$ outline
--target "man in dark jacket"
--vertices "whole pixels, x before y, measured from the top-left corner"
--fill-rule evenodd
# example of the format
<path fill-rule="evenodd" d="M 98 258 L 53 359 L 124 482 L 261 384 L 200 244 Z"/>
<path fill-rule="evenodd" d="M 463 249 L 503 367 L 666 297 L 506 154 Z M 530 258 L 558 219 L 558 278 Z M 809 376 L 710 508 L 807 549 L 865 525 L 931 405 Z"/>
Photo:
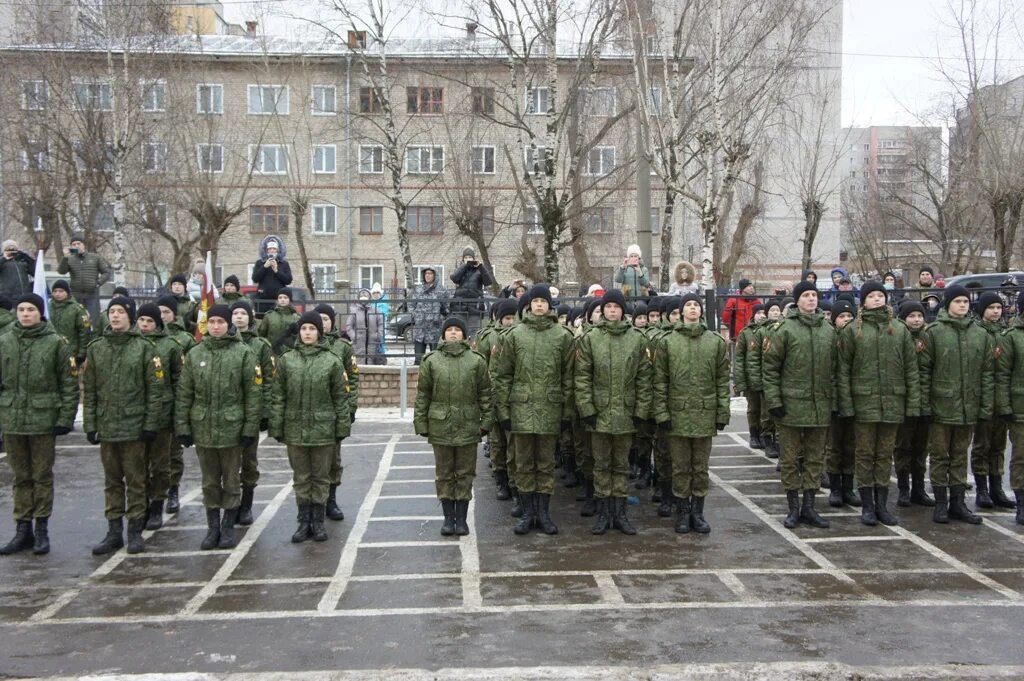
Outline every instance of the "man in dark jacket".
<path fill-rule="evenodd" d="M 87 252 L 84 233 L 76 233 L 71 236 L 70 248 L 66 248 L 57 270 L 61 274 L 70 274 L 70 286 L 73 297 L 89 311 L 94 329 L 100 326 L 99 294 L 98 290 L 112 275 L 108 264 L 99 254 Z"/>
<path fill-rule="evenodd" d="M 413 336 L 415 351 L 415 364 L 419 365 L 425 352 L 436 350 L 441 334 L 441 322 L 447 312 L 446 303 L 449 297 L 449 290 L 436 280 L 436 271 L 432 266 L 422 270 L 423 283 L 415 288 L 414 300 L 410 305 L 413 323 Z"/>
<path fill-rule="evenodd" d="M 19 249 L 18 244 L 12 240 L 5 240 L 2 245 L 3 251 L 0 260 L 0 294 L 14 299 L 33 290 L 33 277 L 36 265 L 35 259 Z"/>
<path fill-rule="evenodd" d="M 251 278 L 257 286 L 255 311 L 258 317 L 274 307 L 280 289 L 291 285 L 293 278 L 290 265 L 286 259 L 286 250 L 284 244 L 278 237 L 272 235 L 264 238 L 260 244 L 259 258 L 254 264 Z"/>
<path fill-rule="evenodd" d="M 470 336 L 474 335 L 479 328 L 482 316 L 483 309 L 481 304 L 475 300 L 483 297 L 483 288 L 494 283 L 493 277 L 484 264 L 477 260 L 475 252 L 472 248 L 468 247 L 463 251 L 462 265 L 449 278 L 458 286 L 452 297 L 462 300 L 452 304 L 451 313 L 466 320 L 468 332 Z"/>

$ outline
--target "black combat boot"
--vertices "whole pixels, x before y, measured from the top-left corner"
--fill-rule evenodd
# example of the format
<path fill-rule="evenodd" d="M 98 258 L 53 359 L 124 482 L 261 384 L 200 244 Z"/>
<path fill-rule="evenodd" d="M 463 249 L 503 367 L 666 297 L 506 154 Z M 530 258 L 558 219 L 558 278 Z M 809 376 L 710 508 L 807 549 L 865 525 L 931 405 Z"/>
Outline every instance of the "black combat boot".
<path fill-rule="evenodd" d="M 509 481 L 507 471 L 496 471 L 496 483 L 497 487 L 496 492 L 496 499 L 500 501 L 505 501 L 511 499 L 512 495 L 509 486 Z"/>
<path fill-rule="evenodd" d="M 694 496 L 691 499 L 690 524 L 693 530 L 699 533 L 704 534 L 710 533 L 711 529 L 710 525 L 705 521 L 704 514 L 705 498 Z"/>
<path fill-rule="evenodd" d="M 179 493 L 179 489 L 177 485 L 168 488 L 166 504 L 166 512 L 169 514 L 177 514 L 180 510 Z"/>
<path fill-rule="evenodd" d="M 931 498 L 927 493 L 925 487 L 924 473 L 911 473 L 912 484 L 910 496 L 910 502 L 913 504 L 928 507 L 934 507 L 936 504 L 936 500 Z"/>
<path fill-rule="evenodd" d="M 534 495 L 534 502 L 536 506 L 536 517 L 539 528 L 546 534 L 553 535 L 558 533 L 558 528 L 553 522 L 550 517 L 549 507 L 551 495 L 539 493 Z"/>
<path fill-rule="evenodd" d="M 965 501 L 966 489 L 964 485 L 951 486 L 950 492 L 949 515 L 950 519 L 958 519 L 970 524 L 982 524 L 982 518 L 967 508 Z M 986 478 L 979 476 L 976 480 L 987 482 Z"/>
<path fill-rule="evenodd" d="M 843 476 L 838 473 L 829 473 L 830 483 L 829 487 L 830 491 L 828 502 L 830 506 L 838 508 L 843 506 L 843 497 L 842 492 Z"/>
<path fill-rule="evenodd" d="M 862 501 L 861 510 L 862 508 L 861 520 L 864 525 L 875 526 L 878 524 L 878 517 L 876 513 L 875 501 L 872 488 L 866 487 L 860 488 L 860 494 Z"/>
<path fill-rule="evenodd" d="M 512 494 L 513 505 L 510 513 L 511 517 L 520 518 L 524 515 L 524 506 L 519 491 L 514 487 L 509 487 Z"/>
<path fill-rule="evenodd" d="M 689 498 L 678 498 L 676 505 L 676 522 L 674 528 L 676 533 L 684 534 L 689 532 L 691 528 L 690 523 L 690 513 L 691 511 Z"/>
<path fill-rule="evenodd" d="M 900 507 L 908 507 L 911 505 L 910 486 L 910 473 L 905 471 L 903 472 L 897 472 L 898 488 L 898 494 L 897 505 Z"/>
<path fill-rule="evenodd" d="M 579 470 L 575 465 L 574 457 L 570 455 L 566 462 L 566 466 L 565 487 L 570 488 L 574 488 L 579 486 L 582 478 L 582 475 Z"/>
<path fill-rule="evenodd" d="M 145 530 L 159 530 L 163 525 L 163 514 L 164 504 L 162 500 L 155 500 L 150 502 L 147 512 L 147 516 L 145 520 Z"/>
<path fill-rule="evenodd" d="M 1024 489 L 1019 490 L 1014 490 L 1016 501 L 1016 509 L 1015 520 L 1017 524 L 1024 525 Z"/>
<path fill-rule="evenodd" d="M 240 504 L 238 511 L 237 524 L 241 526 L 249 526 L 253 524 L 254 520 L 252 513 L 253 500 L 255 487 L 250 485 L 244 485 L 242 488 Z"/>
<path fill-rule="evenodd" d="M 661 500 L 661 482 L 664 476 L 662 475 L 660 470 L 656 467 L 652 467 L 651 484 L 652 493 L 651 498 L 651 503 L 658 504 Z"/>
<path fill-rule="evenodd" d="M 666 476 L 667 479 L 662 480 L 660 485 L 661 491 L 661 501 L 657 510 L 659 517 L 672 517 L 674 497 L 672 491 L 672 482 L 670 477 Z"/>
<path fill-rule="evenodd" d="M 887 503 L 889 492 L 888 486 L 876 486 L 874 489 L 875 512 L 878 519 L 883 525 L 891 526 L 899 524 L 898 518 L 891 514 L 887 507 Z M 862 492 L 861 497 L 866 500 L 868 497 Z"/>
<path fill-rule="evenodd" d="M 11 555 L 33 547 L 35 539 L 32 529 L 32 520 L 16 520 L 16 531 L 14 537 L 7 544 L 0 548 L 0 555 Z"/>
<path fill-rule="evenodd" d="M 651 484 L 652 468 L 649 451 L 646 455 L 639 457 L 639 474 L 634 487 L 638 490 L 647 489 Z"/>
<path fill-rule="evenodd" d="M 985 475 L 976 475 L 975 478 L 976 495 L 975 504 L 978 508 L 983 508 L 987 509 L 994 508 L 995 504 L 989 494 L 988 479 Z"/>
<path fill-rule="evenodd" d="M 765 456 L 771 459 L 778 459 L 780 456 L 780 452 L 777 434 L 771 433 L 762 433 L 761 439 L 764 446 Z"/>
<path fill-rule="evenodd" d="M 830 522 L 815 511 L 815 490 L 805 490 L 803 493 L 803 503 L 800 512 L 800 518 L 810 525 L 817 528 L 826 529 L 830 527 Z"/>
<path fill-rule="evenodd" d="M 637 530 L 630 522 L 627 515 L 627 501 L 626 497 L 618 497 L 610 499 L 612 515 L 612 526 L 624 534 L 629 535 L 637 535 Z"/>
<path fill-rule="evenodd" d="M 92 551 L 93 555 L 106 555 L 115 552 L 124 546 L 123 535 L 123 522 L 121 518 L 112 520 L 108 520 L 108 530 L 106 535 L 102 541 L 93 547 Z"/>
<path fill-rule="evenodd" d="M 586 494 L 580 513 L 581 516 L 586 517 L 591 517 L 595 515 L 596 511 L 596 505 L 594 485 L 593 479 L 591 478 L 586 480 L 585 486 Z"/>
<path fill-rule="evenodd" d="M 575 500 L 578 502 L 582 502 L 593 496 L 592 490 L 588 495 L 589 484 L 592 484 L 592 478 L 588 480 L 583 474 L 582 471 L 577 470 L 578 479 L 578 483 L 575 496 Z"/>
<path fill-rule="evenodd" d="M 338 505 L 336 499 L 337 485 L 331 485 L 329 488 L 329 492 L 325 507 L 325 513 L 326 517 L 334 521 L 339 521 L 344 520 L 344 514 Z"/>
<path fill-rule="evenodd" d="M 311 536 L 311 522 L 312 504 L 303 502 L 298 502 L 298 513 L 297 518 L 298 526 L 291 538 L 292 543 L 299 543 L 303 542 Z"/>
<path fill-rule="evenodd" d="M 207 508 L 206 513 L 208 530 L 206 535 L 201 543 L 201 550 L 212 550 L 217 548 L 220 540 L 221 528 L 221 513 L 220 509 L 214 508 Z"/>
<path fill-rule="evenodd" d="M 328 540 L 328 535 L 324 526 L 325 516 L 325 506 L 321 504 L 311 504 L 310 529 L 310 533 L 314 542 L 323 542 Z"/>
<path fill-rule="evenodd" d="M 535 514 L 534 493 L 519 492 L 519 498 L 522 506 L 521 513 L 519 520 L 514 527 L 514 533 L 518 535 L 524 535 L 529 533 L 532 529 L 535 518 Z"/>
<path fill-rule="evenodd" d="M 749 426 L 749 446 L 751 449 L 762 450 L 766 448 L 763 442 L 762 443 L 760 428 L 756 426 Z"/>
<path fill-rule="evenodd" d="M 604 535 L 611 526 L 611 517 L 609 509 L 609 499 L 605 498 L 597 498 L 596 518 L 595 522 L 591 529 L 591 533 L 595 535 Z"/>
<path fill-rule="evenodd" d="M 933 491 L 935 496 L 934 500 L 933 521 L 937 523 L 944 524 L 949 523 L 949 501 L 948 494 L 949 488 L 942 486 L 933 486 Z"/>
<path fill-rule="evenodd" d="M 450 499 L 441 499 L 442 510 L 444 516 L 444 520 L 440 531 L 443 536 L 451 536 L 455 534 L 455 501 Z"/>
<path fill-rule="evenodd" d="M 455 533 L 459 536 L 464 536 L 469 534 L 468 519 L 468 514 L 469 500 L 457 500 L 455 503 Z"/>
<path fill-rule="evenodd" d="M 237 541 L 235 533 L 235 526 L 238 514 L 238 507 L 224 510 L 220 536 L 218 543 L 218 548 L 223 549 L 234 549 L 237 545 Z M 320 506 L 322 515 L 323 507 Z"/>
<path fill-rule="evenodd" d="M 44 555 L 50 553 L 50 543 L 48 533 L 48 517 L 35 518 L 35 527 L 34 536 L 33 553 L 37 555 Z"/>
<path fill-rule="evenodd" d="M 989 485 L 990 497 L 997 508 L 1012 509 L 1017 505 L 1006 496 L 1002 487 L 1002 475 L 989 475 Z"/>
<path fill-rule="evenodd" d="M 799 523 L 800 513 L 800 508 L 799 491 L 795 490 L 789 490 L 786 492 L 788 508 L 788 514 L 785 518 L 783 523 L 785 528 L 792 529 L 796 528 Z"/>
<path fill-rule="evenodd" d="M 854 488 L 855 480 L 854 474 L 844 474 L 842 477 L 842 489 L 843 503 L 853 507 L 860 507 L 862 503 L 861 497 Z"/>
<path fill-rule="evenodd" d="M 135 519 L 129 519 L 127 525 L 127 544 L 126 551 L 130 554 L 137 554 L 145 551 L 145 547 L 142 535 L 146 522 L 146 518 L 139 518 Z"/>

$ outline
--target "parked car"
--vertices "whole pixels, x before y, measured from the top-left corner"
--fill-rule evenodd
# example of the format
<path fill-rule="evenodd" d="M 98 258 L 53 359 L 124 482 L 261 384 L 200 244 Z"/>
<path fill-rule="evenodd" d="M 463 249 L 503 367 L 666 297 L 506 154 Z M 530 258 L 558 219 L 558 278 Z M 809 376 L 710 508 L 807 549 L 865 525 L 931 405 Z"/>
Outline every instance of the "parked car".
<path fill-rule="evenodd" d="M 1017 285 L 1024 286 L 1024 272 L 1020 271 L 1012 272 L 984 273 L 959 275 L 945 279 L 945 286 L 959 285 L 971 288 L 993 289 L 1002 286 L 1010 277 L 1014 277 L 1017 281 Z"/>

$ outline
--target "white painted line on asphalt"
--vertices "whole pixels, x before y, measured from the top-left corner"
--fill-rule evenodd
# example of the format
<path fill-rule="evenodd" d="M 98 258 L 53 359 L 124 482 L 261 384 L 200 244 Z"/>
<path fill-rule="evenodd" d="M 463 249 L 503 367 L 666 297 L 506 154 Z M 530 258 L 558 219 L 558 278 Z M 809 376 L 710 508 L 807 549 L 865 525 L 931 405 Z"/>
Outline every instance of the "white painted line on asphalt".
<path fill-rule="evenodd" d="M 775 468 L 775 463 L 767 463 L 765 464 L 757 464 L 735 465 L 709 466 L 710 470 L 744 469 L 757 468 Z"/>
<path fill-rule="evenodd" d="M 402 470 L 425 469 L 435 469 L 435 466 L 431 464 L 432 465 L 406 465 L 392 466 L 391 470 Z"/>
<path fill-rule="evenodd" d="M 438 500 L 436 494 L 409 494 L 405 495 L 381 495 L 378 500 L 392 500 L 415 499 L 431 499 Z"/>
<path fill-rule="evenodd" d="M 230 553 L 230 549 L 215 549 L 211 550 L 193 550 L 171 551 L 151 551 L 147 550 L 146 552 L 132 555 L 127 553 L 125 560 L 147 559 L 156 558 L 154 559 L 189 557 L 199 557 L 211 555 L 226 555 Z"/>
<path fill-rule="evenodd" d="M 734 595 L 741 600 L 745 601 L 749 601 L 753 600 L 742 581 L 737 577 L 735 573 L 717 573 L 718 577 L 723 584 L 732 591 Z"/>
<path fill-rule="evenodd" d="M 368 520 L 371 522 L 384 522 L 407 521 L 435 521 L 443 520 L 443 516 L 411 515 L 413 516 L 399 516 L 377 517 L 372 517 Z"/>
<path fill-rule="evenodd" d="M 731 484 L 777 484 L 781 486 L 781 482 L 779 478 L 762 478 L 758 479 L 723 479 L 724 482 Z"/>
<path fill-rule="evenodd" d="M 860 542 L 895 541 L 903 541 L 904 537 L 889 535 L 883 535 L 879 536 L 831 536 L 808 538 L 803 539 L 808 543 L 837 543 Z"/>
<path fill-rule="evenodd" d="M 210 580 L 181 610 L 180 614 L 186 616 L 195 614 L 216 592 L 219 587 L 223 585 L 245 557 L 292 491 L 292 484 L 288 482 L 275 496 L 268 506 L 257 517 L 254 523 L 247 530 L 234 549 L 230 550 L 230 555 Z"/>
<path fill-rule="evenodd" d="M 398 450 L 394 453 L 397 454 L 434 454 L 433 450 L 428 450 L 421 449 L 417 450 Z"/>
<path fill-rule="evenodd" d="M 1014 519 L 1013 510 L 1006 514 L 984 514 L 985 521 L 982 526 L 993 530 L 1024 545 L 1024 534 L 1019 534 L 1008 528 L 1001 525 L 997 520 L 1000 515 L 1011 522 L 1015 522 Z"/>
<path fill-rule="evenodd" d="M 481 587 L 480 559 L 476 533 L 477 529 L 475 521 L 475 496 L 469 502 L 467 516 L 467 523 L 469 527 L 470 534 L 460 537 L 461 566 L 463 607 L 470 610 L 483 606 Z"/>
<path fill-rule="evenodd" d="M 763 458 L 762 455 L 754 453 L 747 454 L 725 455 L 714 455 L 710 457 L 710 460 L 713 461 L 720 459 L 730 459 L 753 458 Z"/>
<path fill-rule="evenodd" d="M 433 479 L 411 479 L 407 480 L 385 480 L 383 484 L 405 484 L 426 483 L 435 484 L 437 480 Z"/>
<path fill-rule="evenodd" d="M 448 540 L 432 540 L 410 541 L 361 542 L 360 548 L 413 548 L 439 546 L 459 548 L 460 542 L 453 539 Z"/>
<path fill-rule="evenodd" d="M 940 549 L 931 543 L 899 526 L 890 526 L 890 530 L 910 541 L 937 559 L 959 570 L 965 575 L 1005 596 L 1009 601 L 1024 603 L 1024 598 L 1016 591 L 986 576 L 979 571 Z"/>
<path fill-rule="evenodd" d="M 765 498 L 786 498 L 786 493 L 770 493 L 752 494 L 746 493 L 745 496 L 752 499 Z"/>
<path fill-rule="evenodd" d="M 384 481 L 387 477 L 392 465 L 395 450 L 401 436 L 392 435 L 382 455 L 376 475 L 360 507 L 355 521 L 343 548 L 333 578 L 317 606 L 317 612 L 328 613 L 335 611 L 352 575 L 359 546 L 366 531 L 375 506 L 381 493 Z"/>
<path fill-rule="evenodd" d="M 349 582 L 379 582 L 402 581 L 408 581 L 454 579 L 462 579 L 464 574 L 460 573 L 442 573 L 420 574 L 369 575 L 353 576 L 349 579 Z"/>
<path fill-rule="evenodd" d="M 610 605 L 621 605 L 625 603 L 624 599 L 611 574 L 604 572 L 594 573 L 594 578 L 604 603 Z"/>

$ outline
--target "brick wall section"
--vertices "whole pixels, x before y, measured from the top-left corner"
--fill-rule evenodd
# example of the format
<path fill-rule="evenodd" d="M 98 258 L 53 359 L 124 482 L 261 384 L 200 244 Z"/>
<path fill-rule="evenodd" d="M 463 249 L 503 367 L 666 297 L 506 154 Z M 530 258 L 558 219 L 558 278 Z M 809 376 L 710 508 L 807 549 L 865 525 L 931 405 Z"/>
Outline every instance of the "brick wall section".
<path fill-rule="evenodd" d="M 400 367 L 394 366 L 366 366 L 362 365 L 358 368 L 360 372 L 359 407 L 400 407 Z M 407 367 L 407 405 L 410 409 L 414 406 L 418 377 L 418 367 L 411 366 Z"/>

